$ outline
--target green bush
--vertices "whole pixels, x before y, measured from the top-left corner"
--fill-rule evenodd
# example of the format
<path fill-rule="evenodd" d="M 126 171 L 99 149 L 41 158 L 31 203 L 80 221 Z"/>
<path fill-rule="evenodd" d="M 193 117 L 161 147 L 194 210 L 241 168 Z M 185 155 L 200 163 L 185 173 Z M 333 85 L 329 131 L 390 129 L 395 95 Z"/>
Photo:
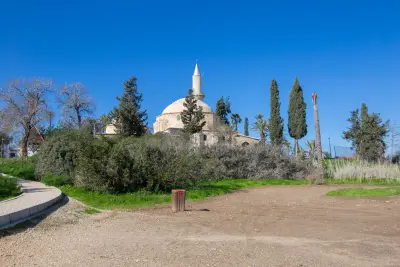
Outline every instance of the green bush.
<path fill-rule="evenodd" d="M 55 187 L 66 185 L 71 185 L 72 183 L 72 181 L 70 177 L 66 176 L 59 176 L 50 174 L 43 177 L 42 176 L 41 182 L 49 186 L 57 186 Z"/>
<path fill-rule="evenodd" d="M 281 149 L 266 145 L 251 146 L 245 147 L 220 144 L 211 147 L 201 148 L 193 147 L 187 139 L 163 134 L 142 137 L 112 138 L 102 137 L 96 138 L 87 133 L 79 131 L 68 131 L 55 134 L 43 144 L 39 153 L 36 174 L 43 182 L 56 184 L 63 183 L 68 179 L 63 179 L 47 182 L 55 177 L 70 177 L 74 185 L 91 191 L 119 193 L 132 192 L 143 190 L 154 192 L 165 192 L 175 188 L 194 188 L 200 181 L 223 178 L 245 178 L 252 179 L 275 178 L 284 178 L 297 179 L 304 178 L 313 169 L 310 163 L 303 161 L 297 161 L 284 156 Z"/>
<path fill-rule="evenodd" d="M 35 171 L 36 157 L 31 157 L 27 158 L 14 158 L 8 159 L 6 158 L 0 159 L 0 173 L 3 173 L 23 179 L 31 180 L 35 180 Z"/>
<path fill-rule="evenodd" d="M 41 148 L 38 154 L 38 158 L 35 173 L 37 177 L 41 178 L 48 174 L 52 174 L 58 176 L 66 176 L 74 178 L 79 165 L 90 159 L 95 153 L 93 149 L 95 150 L 98 142 L 114 142 L 112 138 L 104 141 L 104 138 L 96 138 L 86 131 L 72 130 L 66 130 L 61 132 L 57 132 L 42 144 Z M 96 157 L 92 159 L 96 161 Z"/>
<path fill-rule="evenodd" d="M 22 192 L 17 184 L 16 179 L 12 178 L 8 178 L 2 177 L 0 175 L 0 200 L 6 199 L 12 197 L 19 195 Z"/>
<path fill-rule="evenodd" d="M 85 160 L 78 166 L 76 184 L 85 188 L 96 191 L 123 192 L 130 192 L 144 189 L 155 192 L 167 191 L 174 187 L 180 187 L 184 188 L 195 183 L 198 180 L 204 178 L 202 165 L 204 161 L 200 153 L 188 148 L 185 144 L 177 142 L 174 138 L 165 136 L 150 137 L 136 138 L 132 137 L 123 139 L 116 145 L 106 148 L 96 148 L 97 153 L 100 151 L 98 160 L 96 156 L 92 156 L 89 160 Z"/>

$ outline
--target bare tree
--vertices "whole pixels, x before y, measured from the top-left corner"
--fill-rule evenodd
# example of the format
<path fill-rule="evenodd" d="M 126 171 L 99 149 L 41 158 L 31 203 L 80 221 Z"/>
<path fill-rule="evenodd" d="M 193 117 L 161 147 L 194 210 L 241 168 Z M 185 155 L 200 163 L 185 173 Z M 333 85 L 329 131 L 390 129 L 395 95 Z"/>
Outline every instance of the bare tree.
<path fill-rule="evenodd" d="M 88 117 L 93 114 L 95 107 L 91 97 L 88 94 L 84 85 L 78 82 L 70 84 L 66 84 L 59 92 L 57 98 L 59 105 L 63 108 L 62 113 L 63 119 L 66 124 L 75 127 L 81 128 L 84 117 L 86 116 Z"/>
<path fill-rule="evenodd" d="M 46 95 L 51 91 L 52 81 L 47 79 L 35 78 L 31 80 L 20 79 L 11 81 L 5 88 L 0 89 L 0 100 L 6 104 L 2 111 L 2 126 L 13 129 L 18 128 L 22 130 L 21 147 L 21 152 L 23 157 L 27 157 L 28 153 L 28 144 L 32 129 L 42 121 L 45 115 L 46 106 Z"/>

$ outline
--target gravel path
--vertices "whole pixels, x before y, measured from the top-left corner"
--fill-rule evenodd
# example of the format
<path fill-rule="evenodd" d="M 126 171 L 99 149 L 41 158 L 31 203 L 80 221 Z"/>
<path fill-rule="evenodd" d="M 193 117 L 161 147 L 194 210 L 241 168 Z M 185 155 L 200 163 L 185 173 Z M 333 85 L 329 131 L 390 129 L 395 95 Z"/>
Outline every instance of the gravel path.
<path fill-rule="evenodd" d="M 13 230 L 0 233 L 0 266 L 261 266 L 400 266 L 400 197 L 368 198 L 346 198 L 325 196 L 326 192 L 335 188 L 334 186 L 297 186 L 295 187 L 267 187 L 241 191 L 228 195 L 211 198 L 205 201 L 189 204 L 187 212 L 172 214 L 168 206 L 163 206 L 131 212 L 125 211 L 109 211 L 94 215 L 83 215 L 84 206 L 75 201 L 71 201 L 43 220 L 35 222 L 36 226 L 23 231 Z"/>

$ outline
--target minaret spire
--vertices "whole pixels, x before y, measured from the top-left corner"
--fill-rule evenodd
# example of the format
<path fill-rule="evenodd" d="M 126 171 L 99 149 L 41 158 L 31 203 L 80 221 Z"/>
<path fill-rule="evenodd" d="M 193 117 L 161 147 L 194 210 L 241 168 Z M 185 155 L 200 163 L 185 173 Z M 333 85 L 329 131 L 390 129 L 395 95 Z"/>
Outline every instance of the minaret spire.
<path fill-rule="evenodd" d="M 196 100 L 203 100 L 205 96 L 202 92 L 201 83 L 201 79 L 202 79 L 197 62 L 197 60 L 196 59 L 196 63 L 193 76 L 192 75 L 192 80 L 193 94 Z"/>

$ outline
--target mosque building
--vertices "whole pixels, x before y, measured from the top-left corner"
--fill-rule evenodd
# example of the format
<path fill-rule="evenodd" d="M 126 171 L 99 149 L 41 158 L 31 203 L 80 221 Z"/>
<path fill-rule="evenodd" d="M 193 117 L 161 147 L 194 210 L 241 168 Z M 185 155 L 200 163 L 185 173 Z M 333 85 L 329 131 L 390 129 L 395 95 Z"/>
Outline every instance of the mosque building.
<path fill-rule="evenodd" d="M 202 107 L 206 123 L 199 137 L 200 138 L 199 142 L 203 143 L 207 145 L 217 142 L 217 136 L 216 132 L 220 123 L 218 116 L 214 113 L 209 105 L 204 102 L 205 96 L 202 90 L 202 78 L 197 62 L 196 64 L 192 78 L 192 86 L 194 98 L 197 100 L 197 105 Z M 161 132 L 172 133 L 176 133 L 182 130 L 184 126 L 181 119 L 181 113 L 184 109 L 183 103 L 185 102 L 185 98 L 180 98 L 168 106 L 163 110 L 162 114 L 156 117 L 156 121 L 153 123 L 154 133 Z M 256 138 L 242 135 L 235 133 L 234 138 L 237 143 L 244 145 L 257 143 L 260 141 Z"/>
<path fill-rule="evenodd" d="M 197 62 L 196 64 L 192 78 L 192 86 L 194 98 L 197 100 L 197 105 L 202 107 L 202 108 L 206 123 L 201 133 L 195 135 L 194 141 L 200 145 L 210 145 L 216 143 L 218 140 L 218 136 L 217 132 L 220 128 L 221 124 L 217 115 L 212 110 L 210 106 L 204 102 L 205 96 L 202 90 L 202 78 Z M 180 98 L 166 107 L 160 115 L 156 117 L 156 120 L 153 125 L 154 133 L 158 133 L 161 132 L 173 134 L 181 132 L 184 126 L 181 119 L 181 113 L 184 109 L 185 98 Z M 259 139 L 248 136 L 245 136 L 238 133 L 234 133 L 233 138 L 235 143 L 245 146 L 246 145 L 258 143 Z M 116 134 L 115 127 L 111 124 L 106 127 L 105 134 Z"/>

